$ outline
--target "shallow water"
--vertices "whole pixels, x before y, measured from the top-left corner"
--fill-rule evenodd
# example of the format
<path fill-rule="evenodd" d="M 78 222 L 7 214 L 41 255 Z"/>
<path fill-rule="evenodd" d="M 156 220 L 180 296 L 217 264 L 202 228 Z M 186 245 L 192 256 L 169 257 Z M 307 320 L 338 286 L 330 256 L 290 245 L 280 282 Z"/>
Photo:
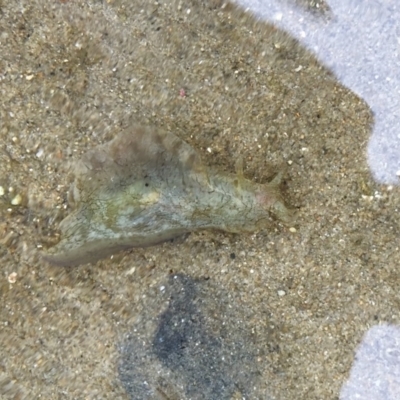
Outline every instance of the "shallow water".
<path fill-rule="evenodd" d="M 397 1 L 361 0 L 331 0 L 327 2 L 314 2 L 314 9 L 302 8 L 291 1 L 257 0 L 238 0 L 237 3 L 252 12 L 258 17 L 268 21 L 290 33 L 315 54 L 321 62 L 334 72 L 339 81 L 365 100 L 374 113 L 374 125 L 367 149 L 369 165 L 374 176 L 380 183 L 399 184 L 400 174 L 400 84 L 398 70 L 400 66 L 400 7 Z"/>
<path fill-rule="evenodd" d="M 400 120 L 399 116 L 400 96 L 400 84 L 398 71 L 400 64 L 400 8 L 396 1 L 377 1 L 373 0 L 353 1 L 331 0 L 327 2 L 316 2 L 308 9 L 299 3 L 263 0 L 238 0 L 238 4 L 246 8 L 257 16 L 270 22 L 289 32 L 314 53 L 322 63 L 333 71 L 338 80 L 365 100 L 373 112 L 374 122 L 371 136 L 367 145 L 368 162 L 375 179 L 382 183 L 398 185 L 400 176 Z M 356 356 L 349 380 L 343 386 L 340 399 L 366 398 L 371 399 L 397 399 L 400 395 L 400 360 L 397 356 L 399 345 L 397 325 L 377 325 L 367 331 L 357 350 Z"/>
<path fill-rule="evenodd" d="M 394 168 L 375 169 L 367 152 L 378 125 L 375 88 L 363 99 L 363 85 L 352 87 L 336 70 L 332 73 L 316 54 L 279 28 L 221 2 L 156 2 L 138 1 L 80 2 L 37 0 L 1 3 L 0 42 L 2 53 L 0 61 L 0 255 L 3 274 L 0 283 L 0 343 L 1 347 L 0 390 L 1 398 L 110 399 L 350 399 L 370 385 L 374 398 L 398 398 L 396 347 L 399 321 L 399 187 L 379 184 L 375 178 L 392 180 Z M 264 184 L 282 170 L 285 201 L 298 212 L 294 225 L 288 227 L 271 218 L 258 233 L 232 234 L 214 231 L 197 232 L 178 242 L 118 253 L 93 265 L 65 268 L 49 266 L 40 255 L 59 241 L 58 223 L 73 211 L 70 171 L 86 151 L 107 142 L 134 123 L 150 125 L 172 132 L 198 151 L 205 164 L 233 173 L 237 158 L 244 157 L 244 177 Z M 298 9 L 291 17 L 294 23 L 300 14 L 311 22 L 294 27 L 316 27 L 315 40 L 326 38 L 330 22 Z M 343 16 L 339 4 L 331 2 L 331 12 Z M 336 65 L 344 65 L 332 41 Z M 374 363 L 379 386 L 369 374 Z M 348 71 L 358 70 L 353 62 Z M 373 11 L 364 17 L 373 20 Z M 392 103 L 397 104 L 392 90 Z"/>

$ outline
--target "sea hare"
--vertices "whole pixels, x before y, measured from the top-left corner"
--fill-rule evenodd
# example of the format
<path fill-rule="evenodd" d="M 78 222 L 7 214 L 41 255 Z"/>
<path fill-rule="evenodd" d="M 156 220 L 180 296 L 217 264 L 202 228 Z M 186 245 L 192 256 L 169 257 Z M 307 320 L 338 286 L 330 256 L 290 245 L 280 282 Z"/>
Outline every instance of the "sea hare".
<path fill-rule="evenodd" d="M 254 183 L 244 178 L 241 162 L 237 163 L 236 174 L 220 172 L 204 165 L 196 151 L 183 141 L 173 134 L 151 128 L 138 126 L 117 135 L 114 139 L 87 152 L 78 163 L 75 170 L 75 181 L 71 189 L 78 207 L 59 224 L 63 239 L 43 256 L 49 263 L 66 266 L 92 262 L 124 249 L 154 245 L 197 230 L 211 228 L 237 233 L 242 232 L 252 232 L 262 228 L 271 213 L 285 222 L 289 222 L 291 213 L 285 206 L 279 190 L 280 176 L 266 184 Z"/>

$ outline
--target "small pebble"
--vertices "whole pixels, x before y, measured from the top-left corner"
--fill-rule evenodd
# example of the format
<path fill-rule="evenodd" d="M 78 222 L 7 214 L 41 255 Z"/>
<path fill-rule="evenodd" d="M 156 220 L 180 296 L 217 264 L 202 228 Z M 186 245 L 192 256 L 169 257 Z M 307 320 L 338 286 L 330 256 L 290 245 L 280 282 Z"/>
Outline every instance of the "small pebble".
<path fill-rule="evenodd" d="M 44 152 L 43 148 L 41 148 L 37 151 L 36 156 L 37 157 L 39 158 L 43 156 Z"/>
<path fill-rule="evenodd" d="M 372 196 L 362 195 L 362 199 L 364 200 L 371 201 L 375 198 Z"/>
<path fill-rule="evenodd" d="M 11 200 L 11 204 L 15 206 L 16 205 L 20 205 L 22 201 L 22 196 L 19 194 L 18 194 Z"/>
<path fill-rule="evenodd" d="M 5 192 L 3 187 L 1 185 L 0 187 L 0 196 L 3 196 Z"/>
<path fill-rule="evenodd" d="M 126 274 L 127 275 L 133 275 L 135 273 L 135 269 L 137 268 L 133 267 L 127 271 Z"/>
<path fill-rule="evenodd" d="M 286 292 L 283 290 L 278 290 L 278 296 L 282 297 L 282 296 L 286 295 Z"/>
<path fill-rule="evenodd" d="M 8 278 L 8 282 L 11 283 L 15 283 L 17 279 L 17 273 L 15 272 L 11 272 L 13 273 L 9 274 Z"/>
<path fill-rule="evenodd" d="M 295 227 L 291 227 L 290 226 L 289 231 L 293 233 L 297 232 L 296 228 Z"/>

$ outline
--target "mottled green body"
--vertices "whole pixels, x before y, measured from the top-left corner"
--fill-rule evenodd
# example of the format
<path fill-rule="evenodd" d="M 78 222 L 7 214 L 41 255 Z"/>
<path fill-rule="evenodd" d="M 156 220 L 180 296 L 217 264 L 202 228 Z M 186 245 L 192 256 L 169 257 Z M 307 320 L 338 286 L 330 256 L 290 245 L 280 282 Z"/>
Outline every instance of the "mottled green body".
<path fill-rule="evenodd" d="M 236 175 L 217 172 L 203 165 L 197 153 L 187 144 L 171 133 L 160 132 L 150 128 L 136 127 L 129 132 L 121 133 L 110 142 L 88 152 L 78 164 L 73 193 L 80 206 L 61 223 L 62 240 L 43 257 L 51 263 L 62 265 L 74 265 L 94 261 L 124 249 L 154 245 L 186 233 L 201 229 L 213 228 L 231 232 L 249 232 L 261 229 L 272 212 L 285 222 L 291 215 L 285 207 L 278 189 L 278 182 L 262 185 L 244 179 L 241 171 Z"/>

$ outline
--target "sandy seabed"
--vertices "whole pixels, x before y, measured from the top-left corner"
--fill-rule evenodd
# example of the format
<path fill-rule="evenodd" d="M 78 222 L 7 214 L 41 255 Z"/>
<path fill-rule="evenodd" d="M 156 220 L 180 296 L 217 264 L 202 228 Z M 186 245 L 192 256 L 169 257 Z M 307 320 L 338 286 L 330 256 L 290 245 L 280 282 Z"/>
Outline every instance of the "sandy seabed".
<path fill-rule="evenodd" d="M 332 74 L 288 35 L 219 0 L 178 2 L 118 1 L 66 1 L 26 0 L 0 3 L 0 250 L 1 264 L 0 291 L 0 396 L 6 399 L 337 399 L 351 368 L 358 343 L 369 328 L 380 323 L 399 324 L 399 189 L 375 184 L 366 163 L 366 147 L 373 119 L 366 104 L 337 82 Z M 211 231 L 194 233 L 181 242 L 125 252 L 91 265 L 68 268 L 49 266 L 40 259 L 41 252 L 59 241 L 58 225 L 71 211 L 68 193 L 71 180 L 69 171 L 87 150 L 107 141 L 134 122 L 171 131 L 199 151 L 205 163 L 232 172 L 237 158 L 243 155 L 246 178 L 265 183 L 279 171 L 285 170 L 284 192 L 287 203 L 298 210 L 295 225 L 288 227 L 272 219 L 260 233 L 235 235 Z"/>

